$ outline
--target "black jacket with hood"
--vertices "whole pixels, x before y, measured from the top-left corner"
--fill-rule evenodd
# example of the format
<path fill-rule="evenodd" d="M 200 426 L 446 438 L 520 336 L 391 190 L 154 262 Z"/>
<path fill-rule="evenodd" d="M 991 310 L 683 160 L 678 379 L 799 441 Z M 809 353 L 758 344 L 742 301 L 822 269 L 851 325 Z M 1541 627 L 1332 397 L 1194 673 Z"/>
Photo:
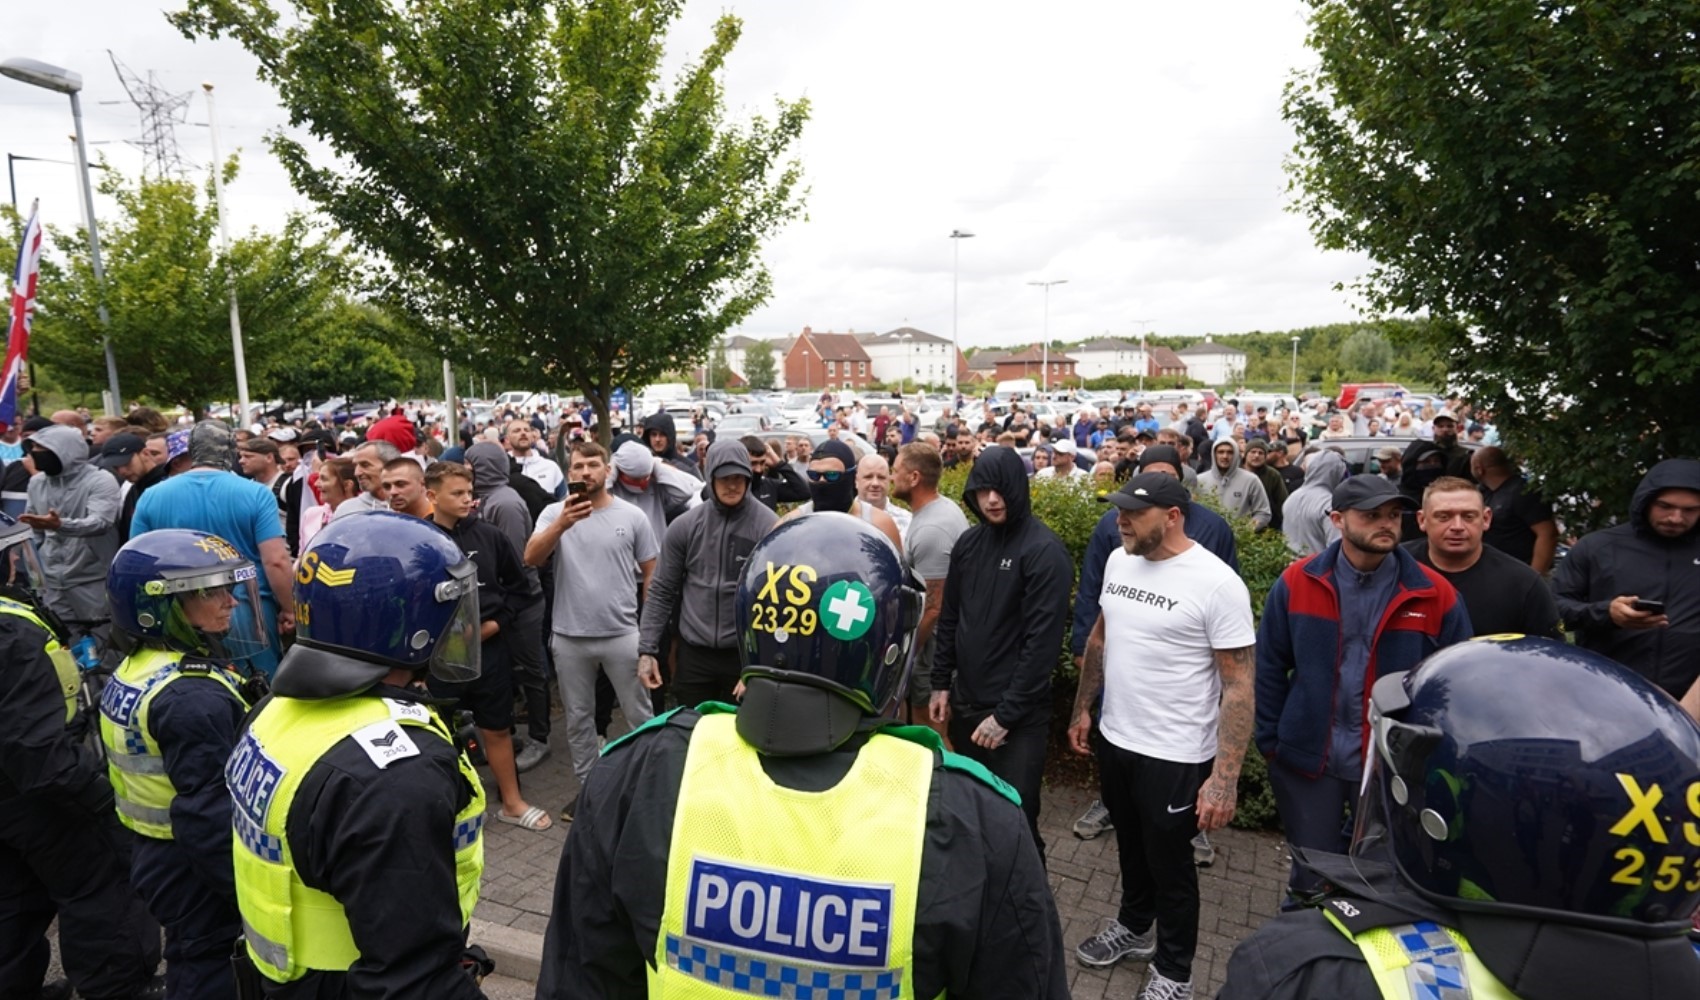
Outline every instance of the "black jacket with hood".
<path fill-rule="evenodd" d="M 648 446 L 650 431 L 661 430 L 666 436 L 665 451 L 656 453 L 658 458 L 677 469 L 700 480 L 703 478 L 702 471 L 679 453 L 676 426 L 673 416 L 665 411 L 660 411 L 645 418 L 642 425 L 644 443 Z"/>
<path fill-rule="evenodd" d="M 999 724 L 1009 729 L 1046 723 L 1051 711 L 1051 677 L 1068 623 L 1073 564 L 1062 541 L 1031 512 L 1029 484 L 1020 455 L 1011 449 L 993 446 L 981 453 L 970 473 L 963 493 L 968 507 L 982 523 L 960 534 L 953 549 L 936 636 L 937 642 L 932 680 L 934 691 L 951 691 L 953 704 L 969 711 L 991 709 Z M 977 490 L 994 489 L 1003 497 L 1008 514 L 1003 524 L 987 524 L 977 502 Z"/>
<path fill-rule="evenodd" d="M 1657 534 L 1648 523 L 1648 508 L 1657 494 L 1668 489 L 1700 490 L 1700 460 L 1670 459 L 1655 465 L 1640 482 L 1631 499 L 1629 522 L 1597 531 L 1581 538 L 1553 573 L 1553 590 L 1563 622 L 1576 636 L 1578 644 L 1626 665 L 1679 699 L 1700 675 L 1700 525 L 1674 540 Z M 1626 595 L 1664 602 L 1668 627 L 1634 630 L 1617 628 L 1610 620 L 1609 606 L 1613 598 Z"/>

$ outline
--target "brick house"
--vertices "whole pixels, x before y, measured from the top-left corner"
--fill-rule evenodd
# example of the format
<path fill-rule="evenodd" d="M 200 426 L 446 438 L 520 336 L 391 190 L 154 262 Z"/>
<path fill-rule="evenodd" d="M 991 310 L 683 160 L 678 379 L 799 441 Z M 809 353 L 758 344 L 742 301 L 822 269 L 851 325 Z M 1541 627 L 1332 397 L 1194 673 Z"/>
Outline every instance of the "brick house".
<path fill-rule="evenodd" d="M 995 362 L 995 380 L 1032 379 L 1042 385 L 1062 386 L 1077 382 L 1076 359 L 1057 351 L 1048 352 L 1048 357 L 1040 345 L 1031 345 L 1023 350 L 1006 355 Z"/>
<path fill-rule="evenodd" d="M 853 333 L 816 332 L 806 325 L 797 337 L 789 343 L 783 359 L 786 386 L 796 388 L 864 388 L 875 380 L 871 359 Z"/>

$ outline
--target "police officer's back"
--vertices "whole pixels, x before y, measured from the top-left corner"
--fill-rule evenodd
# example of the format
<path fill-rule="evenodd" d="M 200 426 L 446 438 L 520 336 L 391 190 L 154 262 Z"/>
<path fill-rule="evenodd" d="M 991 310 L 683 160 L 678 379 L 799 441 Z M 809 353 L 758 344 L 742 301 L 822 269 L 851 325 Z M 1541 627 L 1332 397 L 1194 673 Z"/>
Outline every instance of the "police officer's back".
<path fill-rule="evenodd" d="M 90 1000 L 163 994 L 163 984 L 150 982 L 160 958 L 158 929 L 129 882 L 129 846 L 114 814 L 112 790 L 99 759 L 72 726 L 83 722 L 77 699 L 79 679 L 62 626 L 39 598 L 40 567 L 30 542 L 31 530 L 0 513 L 0 997 L 34 997 L 42 988 L 52 952 L 45 934 L 57 915 L 62 965 L 68 978 L 40 995 L 68 996 L 72 986 Z"/>
<path fill-rule="evenodd" d="M 900 996 L 1067 997 L 1058 920 L 1039 857 L 1013 791 L 975 764 L 945 752 L 930 729 L 895 727 L 885 715 L 901 704 L 921 595 L 904 584 L 899 556 L 874 528 L 845 514 L 817 514 L 780 525 L 753 550 L 736 598 L 746 690 L 741 708 L 715 704 L 674 711 L 609 746 L 586 782 L 562 860 L 537 994 L 539 998 L 634 997 L 840 996 L 857 1000 Z"/>
<path fill-rule="evenodd" d="M 387 511 L 331 522 L 304 552 L 296 577 L 297 640 L 280 664 L 269 696 L 250 719 L 226 770 L 232 798 L 237 891 L 248 953 L 269 997 L 411 997 L 450 1000 L 483 996 L 460 965 L 482 867 L 484 794 L 478 778 L 418 682 L 427 671 L 450 682 L 467 682 L 478 674 L 477 572 L 446 534 L 424 521 Z"/>
<path fill-rule="evenodd" d="M 1372 691 L 1373 760 L 1350 857 L 1311 854 L 1306 860 L 1332 887 L 1311 909 L 1281 915 L 1244 941 L 1231 958 L 1221 998 L 1384 997 L 1561 1000 L 1596 996 L 1622 1000 L 1700 996 L 1700 959 L 1685 935 L 1700 899 L 1700 728 L 1653 685 L 1605 658 L 1545 638 L 1480 639 L 1443 650 L 1408 672 L 1382 677 Z"/>
<path fill-rule="evenodd" d="M 230 848 L 231 807 L 223 773 L 249 702 L 236 662 L 270 648 L 258 625 L 260 604 L 256 567 L 222 538 L 196 530 L 164 529 L 140 535 L 120 548 L 108 573 L 107 589 L 115 633 L 131 649 L 102 693 L 100 724 L 119 821 L 134 834 L 131 879 L 166 932 L 167 978 L 171 1000 L 234 1000 L 237 994 L 230 964 L 231 949 L 240 934 Z"/>

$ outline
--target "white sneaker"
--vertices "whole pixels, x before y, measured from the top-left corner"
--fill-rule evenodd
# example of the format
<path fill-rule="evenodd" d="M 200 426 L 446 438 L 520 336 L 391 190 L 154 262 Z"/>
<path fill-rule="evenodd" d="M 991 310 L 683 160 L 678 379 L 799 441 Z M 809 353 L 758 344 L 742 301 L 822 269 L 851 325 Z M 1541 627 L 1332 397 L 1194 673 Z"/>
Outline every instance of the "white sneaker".
<path fill-rule="evenodd" d="M 1084 814 L 1073 824 L 1073 833 L 1078 839 L 1089 840 L 1093 839 L 1114 828 L 1107 809 L 1101 799 L 1094 799 Z"/>
<path fill-rule="evenodd" d="M 1111 966 L 1125 958 L 1131 957 L 1138 961 L 1148 961 L 1156 952 L 1156 924 L 1152 925 L 1144 934 L 1135 935 L 1115 918 L 1109 918 L 1099 933 L 1081 944 L 1076 951 L 1077 960 L 1083 965 L 1098 968 Z"/>
<path fill-rule="evenodd" d="M 1180 982 L 1169 979 L 1152 968 L 1150 978 L 1139 996 L 1139 1000 L 1192 1000 L 1192 985 L 1190 981 Z"/>

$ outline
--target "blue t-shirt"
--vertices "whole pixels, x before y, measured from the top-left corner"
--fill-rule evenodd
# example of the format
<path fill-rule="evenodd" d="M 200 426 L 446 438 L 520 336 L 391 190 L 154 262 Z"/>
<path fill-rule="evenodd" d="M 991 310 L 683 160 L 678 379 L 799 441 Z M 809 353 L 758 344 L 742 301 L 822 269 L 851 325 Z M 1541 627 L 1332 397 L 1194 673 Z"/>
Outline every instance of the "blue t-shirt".
<path fill-rule="evenodd" d="M 259 552 L 260 542 L 283 537 L 276 498 L 268 487 L 229 472 L 206 469 L 194 469 L 172 477 L 146 490 L 138 501 L 132 522 L 131 538 L 151 530 L 170 528 L 188 529 L 211 533 L 225 539 L 260 570 L 257 581 L 262 600 L 274 600 Z"/>

